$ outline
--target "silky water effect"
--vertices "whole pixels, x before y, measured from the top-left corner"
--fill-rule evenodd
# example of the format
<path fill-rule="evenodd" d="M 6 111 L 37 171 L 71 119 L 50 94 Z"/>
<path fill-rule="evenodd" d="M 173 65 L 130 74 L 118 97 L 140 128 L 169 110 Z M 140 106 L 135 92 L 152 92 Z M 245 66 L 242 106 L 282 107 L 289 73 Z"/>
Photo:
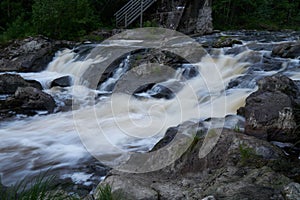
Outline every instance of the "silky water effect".
<path fill-rule="evenodd" d="M 254 51 L 247 50 L 237 55 L 225 55 L 222 51 L 213 57 L 204 56 L 200 63 L 193 63 L 198 69 L 199 75 L 189 80 L 183 81 L 183 87 L 173 99 L 138 98 L 124 93 L 117 93 L 99 98 L 95 101 L 100 92 L 81 85 L 76 85 L 66 88 L 67 93 L 81 106 L 73 111 L 56 113 L 44 116 L 36 116 L 10 122 L 2 122 L 0 126 L 0 171 L 3 183 L 7 185 L 14 183 L 23 177 L 37 174 L 42 171 L 60 169 L 70 173 L 72 167 L 77 166 L 91 158 L 91 154 L 103 160 L 105 164 L 114 165 L 128 159 L 128 152 L 144 152 L 150 150 L 163 135 L 169 127 L 176 126 L 184 121 L 204 119 L 211 117 L 223 117 L 229 114 L 236 114 L 236 110 L 244 104 L 246 97 L 257 89 L 251 87 L 226 89 L 229 81 L 243 75 L 251 63 L 241 61 Z M 82 74 L 92 64 L 101 62 L 104 58 L 100 56 L 89 59 L 83 59 L 75 52 L 67 49 L 59 52 L 49 65 L 46 71 L 39 73 L 22 75 L 40 81 L 48 93 L 55 93 L 55 89 L 48 89 L 50 73 L 54 77 L 69 75 L 75 79 L 79 79 L 78 74 Z M 295 79 L 299 78 L 297 71 L 284 73 Z M 181 80 L 176 73 L 171 79 Z M 115 80 L 123 77 L 120 73 L 113 79 Z M 102 83 L 102 89 L 108 83 Z M 278 73 L 274 71 L 265 75 Z M 126 70 L 119 70 L 124 74 Z M 223 81 L 218 81 L 220 76 Z M 266 52 L 260 52 L 261 56 Z"/>

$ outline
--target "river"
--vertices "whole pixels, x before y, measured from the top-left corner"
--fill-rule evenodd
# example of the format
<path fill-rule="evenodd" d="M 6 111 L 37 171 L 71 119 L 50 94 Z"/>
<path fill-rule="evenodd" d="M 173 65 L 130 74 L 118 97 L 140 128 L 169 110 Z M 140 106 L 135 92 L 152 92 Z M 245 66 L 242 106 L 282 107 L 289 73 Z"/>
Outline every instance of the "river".
<path fill-rule="evenodd" d="M 128 158 L 132 152 L 144 152 L 149 150 L 161 139 L 168 128 L 189 120 L 197 121 L 212 117 L 224 117 L 229 114 L 235 115 L 238 108 L 244 105 L 245 98 L 257 89 L 255 83 L 259 78 L 279 73 L 286 75 L 294 80 L 300 80 L 300 64 L 299 59 L 285 59 L 271 56 L 271 51 L 274 45 L 287 41 L 294 41 L 299 40 L 299 33 L 279 32 L 235 31 L 218 33 L 201 37 L 195 37 L 195 43 L 207 45 L 221 37 L 231 37 L 240 40 L 243 44 L 237 44 L 232 47 L 218 48 L 204 48 L 205 54 L 201 55 L 199 59 L 190 63 L 197 68 L 198 73 L 195 77 L 183 78 L 183 72 L 189 65 L 183 65 L 170 74 L 169 79 L 160 84 L 171 88 L 175 83 L 181 85 L 175 92 L 175 97 L 169 99 L 163 98 L 152 98 L 150 95 L 160 90 L 155 87 L 136 96 L 129 93 L 110 89 L 111 85 L 118 87 L 117 82 L 124 78 L 130 67 L 126 61 L 130 58 L 130 54 L 119 63 L 110 78 L 95 87 L 93 74 L 86 75 L 92 65 L 102 65 L 108 57 L 116 58 L 126 52 L 138 48 L 149 48 L 149 44 L 139 37 L 135 39 L 118 39 L 114 38 L 110 41 L 99 44 L 84 44 L 73 49 L 63 49 L 57 53 L 46 70 L 38 73 L 20 73 L 24 78 L 38 80 L 44 86 L 44 91 L 54 96 L 57 104 L 63 106 L 66 99 L 74 100 L 72 110 L 46 115 L 41 114 L 31 117 L 18 117 L 12 121 L 1 122 L 0 128 L 0 173 L 3 184 L 8 185 L 15 183 L 26 176 L 30 177 L 49 170 L 58 174 L 61 179 L 70 177 L 75 183 L 91 184 L 102 176 L 84 168 L 93 162 L 102 167 L 101 163 L 114 167 L 118 165 Z M 74 84 L 70 87 L 62 89 L 49 87 L 51 80 L 66 75 L 72 76 Z M 182 45 L 187 40 L 176 40 L 172 39 L 172 45 Z M 274 67 L 268 69 L 263 67 L 267 63 Z M 82 78 L 90 78 L 88 85 Z M 93 156 L 101 161 L 96 163 Z M 183 47 L 190 46 L 186 43 Z"/>

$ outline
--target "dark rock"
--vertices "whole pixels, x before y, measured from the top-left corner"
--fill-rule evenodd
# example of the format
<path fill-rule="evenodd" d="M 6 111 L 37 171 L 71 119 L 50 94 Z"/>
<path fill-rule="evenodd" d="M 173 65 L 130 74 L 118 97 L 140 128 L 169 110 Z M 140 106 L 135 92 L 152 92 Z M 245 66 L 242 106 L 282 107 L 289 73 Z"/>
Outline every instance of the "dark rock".
<path fill-rule="evenodd" d="M 197 67 L 196 67 L 192 65 L 188 65 L 187 67 L 187 65 L 183 68 L 185 68 L 182 74 L 184 78 L 189 79 L 193 78 L 199 75 L 199 71 L 198 71 Z"/>
<path fill-rule="evenodd" d="M 278 91 L 287 95 L 293 98 L 297 98 L 297 97 L 299 94 L 299 90 L 297 86 L 294 81 L 285 76 L 277 75 L 274 76 L 266 77 L 258 81 L 258 83 L 259 91 L 263 92 L 265 91 L 270 92 L 274 92 Z"/>
<path fill-rule="evenodd" d="M 254 76 L 247 74 L 246 75 L 240 76 L 232 80 L 228 83 L 227 89 L 236 88 L 255 88 L 256 86 L 256 81 L 262 77 L 258 76 Z"/>
<path fill-rule="evenodd" d="M 167 87 L 157 84 L 159 85 L 156 85 L 152 88 L 150 92 L 150 96 L 156 98 L 161 98 L 170 99 L 174 98 L 175 94 Z"/>
<path fill-rule="evenodd" d="M 239 46 L 231 48 L 226 51 L 225 50 L 225 55 L 237 55 L 247 50 L 248 49 L 244 46 Z"/>
<path fill-rule="evenodd" d="M 166 132 L 164 137 L 151 149 L 151 151 L 155 151 L 162 148 L 163 147 L 169 144 L 174 138 L 178 131 L 178 127 L 170 127 Z"/>
<path fill-rule="evenodd" d="M 300 134 L 296 131 L 298 120 L 299 122 L 297 97 L 299 93 L 298 88 L 292 80 L 284 76 L 272 76 L 270 77 L 266 77 L 258 81 L 258 90 L 250 95 L 246 100 L 246 104 L 244 110 L 246 120 L 245 129 L 245 133 L 251 135 L 264 139 L 285 142 L 295 142 L 300 138 Z"/>
<path fill-rule="evenodd" d="M 213 45 L 214 48 L 232 47 L 235 44 L 242 44 L 242 42 L 238 40 L 230 38 L 220 38 L 220 39 L 216 41 Z"/>
<path fill-rule="evenodd" d="M 23 79 L 20 75 L 14 74 L 3 74 L 1 75 L 0 76 L 0 94 L 14 94 L 16 91 L 18 87 L 33 87 L 42 90 L 42 87 L 40 83 L 34 80 L 27 80 Z"/>
<path fill-rule="evenodd" d="M 48 113 L 52 113 L 53 112 L 56 105 L 54 100 L 49 94 L 45 93 L 38 89 L 31 87 L 19 87 L 13 96 L 8 98 L 1 106 L 0 110 L 2 110 L 2 111 L 6 109 L 13 111 L 20 114 L 35 114 L 35 111 L 41 110 L 46 111 L 48 111 Z"/>
<path fill-rule="evenodd" d="M 64 76 L 59 78 L 58 78 L 52 81 L 51 84 L 51 88 L 56 86 L 63 87 L 68 87 L 72 85 L 72 78 L 69 76 Z"/>
<path fill-rule="evenodd" d="M 62 48 L 70 47 L 74 45 L 74 43 L 66 41 L 54 41 L 49 39 L 45 37 L 40 36 L 38 37 L 30 37 L 23 40 L 16 40 L 10 43 L 0 51 L 0 72 L 8 71 L 29 72 L 36 72 L 45 69 L 48 64 L 52 59 L 56 51 Z"/>
<path fill-rule="evenodd" d="M 286 43 L 280 44 L 277 46 L 273 48 L 272 53 L 273 56 L 279 56 L 285 58 L 296 58 L 300 57 L 300 42 L 288 42 Z"/>

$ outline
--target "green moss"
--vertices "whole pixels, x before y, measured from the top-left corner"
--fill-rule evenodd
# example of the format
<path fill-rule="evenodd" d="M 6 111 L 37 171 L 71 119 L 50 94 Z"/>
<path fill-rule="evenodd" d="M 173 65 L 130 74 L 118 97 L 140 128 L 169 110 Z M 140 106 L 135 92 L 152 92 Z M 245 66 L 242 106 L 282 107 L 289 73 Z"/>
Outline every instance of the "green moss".
<path fill-rule="evenodd" d="M 239 149 L 241 158 L 240 161 L 240 165 L 243 166 L 248 166 L 261 167 L 265 165 L 266 163 L 266 162 L 262 157 L 262 156 L 256 154 L 255 150 L 253 148 L 245 146 L 242 144 L 240 144 Z"/>

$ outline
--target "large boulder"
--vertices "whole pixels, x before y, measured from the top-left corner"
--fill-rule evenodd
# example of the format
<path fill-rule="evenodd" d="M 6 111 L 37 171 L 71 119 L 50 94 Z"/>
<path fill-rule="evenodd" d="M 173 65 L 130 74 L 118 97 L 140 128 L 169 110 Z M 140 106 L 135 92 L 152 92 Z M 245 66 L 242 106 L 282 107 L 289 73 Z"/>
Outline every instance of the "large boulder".
<path fill-rule="evenodd" d="M 31 87 L 19 87 L 16 91 L 14 95 L 6 99 L 0 106 L 0 111 L 1 113 L 10 112 L 14 112 L 20 114 L 36 114 L 36 111 L 46 111 L 49 113 L 55 112 L 54 111 L 56 105 L 54 100 L 49 94 L 45 93 L 38 89 Z"/>
<path fill-rule="evenodd" d="M 283 199 L 282 190 L 293 181 L 283 173 L 276 172 L 276 164 L 284 157 L 282 151 L 278 148 L 263 140 L 227 129 L 212 129 L 205 135 L 199 135 L 195 137 L 190 146 L 184 154 L 174 162 L 161 170 L 144 173 L 132 173 L 113 170 L 100 185 L 111 184 L 113 193 L 123 193 L 125 199 L 181 199 L 201 199 L 213 196 L 216 199 L 247 199 L 251 196 L 251 199 Z M 203 146 L 212 145 L 211 141 L 216 141 L 215 145 L 207 155 L 203 156 Z M 171 136 L 168 133 L 162 147 L 166 144 Z M 135 161 L 143 165 L 146 160 Z M 186 131 L 195 125 L 190 125 L 185 128 Z M 183 129 L 178 129 L 178 134 L 182 134 Z M 169 130 L 170 134 L 172 135 L 173 130 Z M 287 167 L 286 171 L 292 169 Z M 161 155 L 162 159 L 166 155 Z"/>
<path fill-rule="evenodd" d="M 244 113 L 246 120 L 245 129 L 245 133 L 254 136 L 271 141 L 291 142 L 295 142 L 300 139 L 300 134 L 296 127 L 299 125 L 299 107 L 300 107 L 298 98 L 299 92 L 297 85 L 290 79 L 285 76 L 272 76 L 270 77 L 266 77 L 258 81 L 258 90 L 250 95 L 246 100 L 246 104 L 244 109 Z"/>
<path fill-rule="evenodd" d="M 48 64 L 52 59 L 56 51 L 62 48 L 74 46 L 74 43 L 66 41 L 54 41 L 42 36 L 36 37 L 30 37 L 23 40 L 16 40 L 11 42 L 7 45 L 5 47 L 1 47 L 0 56 L 0 72 L 10 71 L 27 72 L 36 72 L 45 69 Z"/>
<path fill-rule="evenodd" d="M 277 56 L 279 56 L 285 58 L 300 58 L 300 42 L 286 42 L 288 43 L 283 43 L 278 45 L 274 47 L 272 51 L 272 55 Z"/>
<path fill-rule="evenodd" d="M 26 80 L 19 75 L 17 74 L 4 74 L 0 75 L 0 94 L 14 94 L 18 88 L 19 87 L 33 87 L 42 90 L 42 87 L 40 83 L 34 80 Z"/>

